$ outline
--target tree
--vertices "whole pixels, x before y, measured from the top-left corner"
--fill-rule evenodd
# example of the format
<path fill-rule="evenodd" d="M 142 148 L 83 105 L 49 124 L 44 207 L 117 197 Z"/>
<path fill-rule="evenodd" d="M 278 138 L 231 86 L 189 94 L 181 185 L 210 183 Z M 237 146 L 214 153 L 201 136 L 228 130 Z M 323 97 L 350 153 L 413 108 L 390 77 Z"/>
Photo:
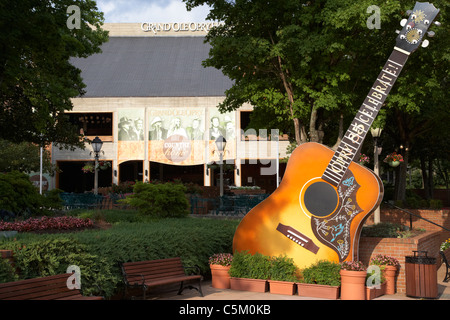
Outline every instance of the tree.
<path fill-rule="evenodd" d="M 315 1 L 183 0 L 189 9 L 199 5 L 208 4 L 211 8 L 208 18 L 222 22 L 221 26 L 212 29 L 205 39 L 212 45 L 209 58 L 204 61 L 204 66 L 217 68 L 234 81 L 234 85 L 226 92 L 226 98 L 219 106 L 221 111 L 235 110 L 245 102 L 253 104 L 256 123 L 289 129 L 286 120 L 293 123 L 295 141 L 299 144 L 309 141 L 323 142 L 336 146 L 344 131 L 344 124 L 351 121 L 395 45 L 395 30 L 400 28 L 399 21 L 407 17 L 406 11 L 414 8 L 415 1 L 369 1 L 319 0 Z M 445 114 L 448 98 L 448 79 L 448 29 L 436 30 L 436 39 L 441 38 L 425 55 L 421 52 L 412 56 L 407 63 L 384 106 L 387 110 L 383 112 L 389 120 L 384 134 L 390 134 L 396 141 L 394 147 L 404 146 L 410 150 L 415 137 L 427 134 L 427 128 L 433 128 L 432 117 Z M 396 190 L 396 199 L 404 199 L 408 153 L 404 153 L 405 162 L 399 169 Z M 366 22 L 371 19 L 367 9 L 375 4 L 380 10 L 380 29 L 371 29 Z M 441 0 L 437 0 L 434 5 L 441 9 L 440 20 L 446 25 L 448 4 Z M 425 111 L 425 106 L 433 111 Z"/>
<path fill-rule="evenodd" d="M 70 63 L 70 57 L 86 57 L 94 53 L 100 52 L 100 45 L 108 39 L 107 32 L 101 29 L 103 14 L 97 10 L 95 1 L 89 0 L 72 1 L 68 0 L 26 0 L 20 1 L 4 0 L 0 4 L 0 137 L 14 142 L 28 141 L 43 145 L 53 142 L 67 147 L 72 146 L 84 147 L 78 133 L 63 113 L 73 107 L 70 99 L 82 95 L 84 86 L 80 75 L 81 71 Z M 79 8 L 80 20 L 72 29 L 71 15 L 74 11 L 67 10 L 69 6 L 74 4 Z"/>
<path fill-rule="evenodd" d="M 184 0 L 189 9 L 206 3 L 212 8 L 208 19 L 221 21 L 223 25 L 213 28 L 206 38 L 211 45 L 210 57 L 204 61 L 204 66 L 217 68 L 234 81 L 234 85 L 226 92 L 226 98 L 219 108 L 223 111 L 236 109 L 247 101 L 254 106 L 254 114 L 258 117 L 268 114 L 265 123 L 286 127 L 285 121 L 292 121 L 295 140 L 298 144 L 310 141 L 323 142 L 324 134 L 331 121 L 339 123 L 342 136 L 344 116 L 355 113 L 375 76 L 368 78 L 365 74 L 376 75 L 384 62 L 380 62 L 380 55 L 372 49 L 380 47 L 385 60 L 386 44 L 379 39 L 388 31 L 367 28 L 366 22 L 368 18 L 367 9 L 374 1 L 349 2 L 342 0 L 299 1 L 195 0 Z M 399 15 L 400 5 L 396 2 L 379 2 L 384 14 L 381 18 L 382 23 Z"/>
<path fill-rule="evenodd" d="M 17 171 L 26 173 L 37 172 L 40 170 L 40 147 L 32 143 L 27 142 L 17 143 L 13 143 L 6 140 L 0 139 L 0 172 L 6 172 Z M 51 163 L 50 151 L 43 149 L 43 171 L 54 175 L 56 168 Z"/>
<path fill-rule="evenodd" d="M 387 99 L 386 109 L 389 115 L 390 123 L 386 131 L 394 141 L 394 145 L 385 147 L 386 151 L 404 146 L 400 150 L 405 161 L 397 169 L 397 175 L 394 199 L 399 200 L 405 200 L 406 181 L 407 169 L 411 156 L 422 161 L 422 170 L 427 197 L 431 197 L 432 193 L 432 163 L 439 159 L 448 159 L 448 123 L 450 119 L 450 113 L 448 109 L 449 90 L 450 49 L 448 45 L 450 38 L 448 26 L 448 19 L 450 6 L 448 2 L 436 0 L 432 2 L 441 11 L 436 19 L 442 23 L 441 27 L 431 26 L 429 30 L 435 31 L 435 36 L 430 40 L 430 45 L 426 48 L 420 48 L 410 55 L 394 88 Z"/>

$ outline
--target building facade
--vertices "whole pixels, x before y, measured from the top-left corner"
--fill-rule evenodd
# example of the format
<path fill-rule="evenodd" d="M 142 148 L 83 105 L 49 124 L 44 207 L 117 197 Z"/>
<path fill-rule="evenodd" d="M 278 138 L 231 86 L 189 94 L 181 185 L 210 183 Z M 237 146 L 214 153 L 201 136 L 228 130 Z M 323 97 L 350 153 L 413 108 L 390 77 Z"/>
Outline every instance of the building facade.
<path fill-rule="evenodd" d="M 73 59 L 72 63 L 82 71 L 86 94 L 72 100 L 74 108 L 68 113 L 71 121 L 91 141 L 97 136 L 104 142 L 100 156 L 99 188 L 133 181 L 172 180 L 177 179 L 206 186 L 218 185 L 220 156 L 215 141 L 220 136 L 225 137 L 227 142 L 223 157 L 225 164 L 225 180 L 228 185 L 242 186 L 257 185 L 269 192 L 275 189 L 284 168 L 278 160 L 286 156 L 287 139 L 275 139 L 276 132 L 268 129 L 267 135 L 247 128 L 252 105 L 244 105 L 237 111 L 221 114 L 216 107 L 225 99 L 225 92 L 233 83 L 218 70 L 203 67 L 201 62 L 208 57 L 210 47 L 203 40 L 212 24 L 198 23 L 129 23 L 123 24 L 105 24 L 103 28 L 110 31 L 110 40 L 102 46 L 102 52 L 86 58 Z M 50 184 L 67 192 L 83 192 L 93 189 L 93 174 L 86 172 L 86 166 L 94 162 L 91 146 L 87 143 L 85 149 L 72 151 L 52 147 L 52 161 L 61 169 Z"/>

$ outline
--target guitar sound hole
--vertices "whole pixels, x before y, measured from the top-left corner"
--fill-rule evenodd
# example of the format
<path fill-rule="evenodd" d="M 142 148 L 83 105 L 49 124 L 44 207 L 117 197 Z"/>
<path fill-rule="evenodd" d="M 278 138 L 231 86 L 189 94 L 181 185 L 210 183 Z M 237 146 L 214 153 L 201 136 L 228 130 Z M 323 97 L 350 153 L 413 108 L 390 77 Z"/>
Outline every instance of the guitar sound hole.
<path fill-rule="evenodd" d="M 308 187 L 304 195 L 304 201 L 305 205 L 309 212 L 315 216 L 322 217 L 327 216 L 332 213 L 333 213 L 336 208 L 338 203 L 338 199 L 336 191 L 332 186 L 327 183 L 323 182 L 316 182 Z"/>

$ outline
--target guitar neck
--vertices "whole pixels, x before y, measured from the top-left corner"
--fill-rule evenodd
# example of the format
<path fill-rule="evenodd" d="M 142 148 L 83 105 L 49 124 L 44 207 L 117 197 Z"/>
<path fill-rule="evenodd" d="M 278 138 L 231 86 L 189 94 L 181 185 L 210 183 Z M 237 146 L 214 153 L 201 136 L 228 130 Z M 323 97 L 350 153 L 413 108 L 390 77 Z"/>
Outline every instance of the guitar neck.
<path fill-rule="evenodd" d="M 350 164 L 358 153 L 362 143 L 373 122 L 376 117 L 408 58 L 409 53 L 399 48 L 395 47 L 365 99 L 362 105 L 342 139 L 335 153 L 321 178 L 335 186 L 339 184 L 344 176 Z"/>

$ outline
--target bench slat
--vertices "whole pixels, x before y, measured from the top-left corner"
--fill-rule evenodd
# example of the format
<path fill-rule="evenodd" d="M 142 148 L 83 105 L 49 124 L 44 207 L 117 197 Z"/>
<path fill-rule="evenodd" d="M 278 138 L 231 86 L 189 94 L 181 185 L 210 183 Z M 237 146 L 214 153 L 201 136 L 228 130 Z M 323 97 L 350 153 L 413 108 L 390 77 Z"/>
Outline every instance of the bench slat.
<path fill-rule="evenodd" d="M 67 280 L 72 274 L 68 273 L 45 277 L 22 280 L 0 284 L 0 300 L 43 300 L 66 299 L 83 299 L 85 298 L 78 289 L 69 289 L 67 286 Z M 103 297 L 95 297 L 101 299 Z"/>
<path fill-rule="evenodd" d="M 124 278 L 128 284 L 128 286 L 143 286 L 144 298 L 145 300 L 145 291 L 147 287 L 155 286 L 179 282 L 181 283 L 190 280 L 199 280 L 199 288 L 197 289 L 202 296 L 200 280 L 201 282 L 202 276 L 200 275 L 186 275 L 185 270 L 182 264 L 181 258 L 175 258 L 163 259 L 121 263 Z M 183 289 L 183 285 L 180 289 L 179 294 Z"/>

